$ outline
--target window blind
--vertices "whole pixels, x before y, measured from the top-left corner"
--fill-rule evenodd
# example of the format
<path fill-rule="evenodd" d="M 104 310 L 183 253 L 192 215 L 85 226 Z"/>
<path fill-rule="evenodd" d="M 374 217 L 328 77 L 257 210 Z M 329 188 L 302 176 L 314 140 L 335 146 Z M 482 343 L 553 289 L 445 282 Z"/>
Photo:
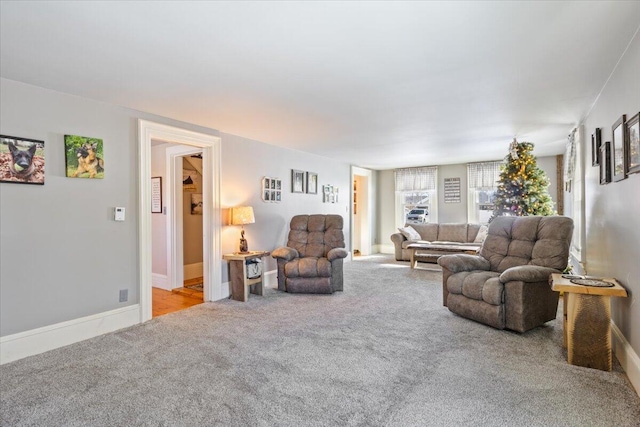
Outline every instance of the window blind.
<path fill-rule="evenodd" d="M 497 187 L 497 183 L 499 179 L 500 172 L 500 168 L 503 163 L 504 162 L 498 161 L 492 162 L 470 163 L 468 165 L 468 187 L 480 190 L 490 190 Z"/>
<path fill-rule="evenodd" d="M 395 175 L 396 191 L 434 190 L 436 190 L 437 167 L 419 167 L 415 168 L 411 168 L 395 169 Z"/>

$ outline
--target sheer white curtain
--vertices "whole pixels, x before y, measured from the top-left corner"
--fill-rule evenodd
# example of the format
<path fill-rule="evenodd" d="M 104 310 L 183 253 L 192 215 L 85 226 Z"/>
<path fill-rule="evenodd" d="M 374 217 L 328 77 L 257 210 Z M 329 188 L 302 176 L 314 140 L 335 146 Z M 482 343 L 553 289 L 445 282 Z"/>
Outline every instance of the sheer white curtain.
<path fill-rule="evenodd" d="M 500 168 L 503 163 L 502 161 L 492 161 L 494 162 L 468 163 L 468 186 L 470 189 L 483 190 L 490 190 L 496 188 L 500 173 Z"/>
<path fill-rule="evenodd" d="M 414 168 L 395 169 L 395 177 L 396 191 L 434 190 L 436 189 L 437 177 L 437 167 L 418 167 Z"/>

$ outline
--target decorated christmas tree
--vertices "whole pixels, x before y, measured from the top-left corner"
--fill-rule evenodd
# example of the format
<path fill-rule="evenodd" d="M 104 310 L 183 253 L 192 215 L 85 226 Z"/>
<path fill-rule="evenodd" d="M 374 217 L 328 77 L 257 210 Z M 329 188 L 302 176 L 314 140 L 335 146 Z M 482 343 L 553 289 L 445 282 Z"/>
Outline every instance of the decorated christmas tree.
<path fill-rule="evenodd" d="M 537 165 L 536 159 L 532 154 L 534 144 L 527 142 L 518 142 L 514 139 L 509 148 L 509 153 L 505 158 L 505 163 L 501 171 L 496 194 L 492 219 L 498 216 L 520 216 L 539 215 L 546 216 L 555 214 L 552 200 L 548 192 L 549 181 L 544 172 Z"/>

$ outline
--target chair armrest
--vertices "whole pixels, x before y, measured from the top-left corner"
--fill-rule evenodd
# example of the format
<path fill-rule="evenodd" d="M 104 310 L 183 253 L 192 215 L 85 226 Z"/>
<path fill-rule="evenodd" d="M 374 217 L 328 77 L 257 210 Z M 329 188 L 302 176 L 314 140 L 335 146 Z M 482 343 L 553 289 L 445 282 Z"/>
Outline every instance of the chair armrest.
<path fill-rule="evenodd" d="M 278 258 L 283 259 L 287 261 L 290 261 L 294 259 L 299 257 L 299 255 L 298 251 L 292 248 L 288 247 L 281 247 L 271 252 L 271 256 L 274 258 Z"/>
<path fill-rule="evenodd" d="M 347 257 L 348 253 L 345 248 L 332 248 L 327 254 L 327 258 L 330 262 L 336 259 L 341 259 Z"/>
<path fill-rule="evenodd" d="M 490 262 L 486 259 L 480 256 L 467 254 L 452 254 L 450 255 L 446 255 L 439 257 L 437 263 L 444 268 L 445 268 L 454 273 L 465 271 L 483 270 L 488 271 L 490 270 Z"/>
<path fill-rule="evenodd" d="M 391 235 L 391 239 L 394 244 L 400 244 L 404 241 L 407 240 L 403 234 L 401 233 L 395 233 Z"/>
<path fill-rule="evenodd" d="M 534 282 L 547 282 L 551 273 L 561 273 L 561 271 L 553 268 L 529 265 L 523 265 L 509 268 L 502 273 L 499 278 L 500 282 L 505 283 L 511 281 Z"/>

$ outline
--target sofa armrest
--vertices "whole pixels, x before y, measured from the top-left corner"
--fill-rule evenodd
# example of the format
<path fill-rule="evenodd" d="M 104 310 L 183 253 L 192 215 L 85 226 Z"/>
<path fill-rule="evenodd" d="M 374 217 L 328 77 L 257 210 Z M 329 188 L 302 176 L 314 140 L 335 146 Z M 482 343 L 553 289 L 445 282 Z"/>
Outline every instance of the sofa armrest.
<path fill-rule="evenodd" d="M 299 257 L 299 255 L 298 251 L 292 248 L 288 247 L 281 247 L 271 252 L 271 256 L 274 258 L 279 259 L 283 259 L 287 261 L 290 261 L 294 259 Z"/>
<path fill-rule="evenodd" d="M 395 233 L 391 235 L 391 241 L 395 244 L 401 244 L 406 240 L 407 240 L 403 234 L 401 233 Z"/>
<path fill-rule="evenodd" d="M 499 278 L 500 282 L 505 283 L 512 281 L 533 282 L 547 282 L 551 273 L 561 273 L 559 270 L 547 267 L 528 265 L 518 266 L 509 268 L 502 273 Z"/>
<path fill-rule="evenodd" d="M 451 255 L 446 255 L 439 257 L 437 263 L 444 268 L 454 273 L 465 271 L 483 270 L 488 271 L 490 270 L 490 262 L 481 256 L 466 254 L 453 254 Z"/>
<path fill-rule="evenodd" d="M 332 248 L 327 254 L 327 258 L 329 261 L 333 261 L 333 260 L 345 258 L 348 254 L 348 253 L 345 248 Z"/>

